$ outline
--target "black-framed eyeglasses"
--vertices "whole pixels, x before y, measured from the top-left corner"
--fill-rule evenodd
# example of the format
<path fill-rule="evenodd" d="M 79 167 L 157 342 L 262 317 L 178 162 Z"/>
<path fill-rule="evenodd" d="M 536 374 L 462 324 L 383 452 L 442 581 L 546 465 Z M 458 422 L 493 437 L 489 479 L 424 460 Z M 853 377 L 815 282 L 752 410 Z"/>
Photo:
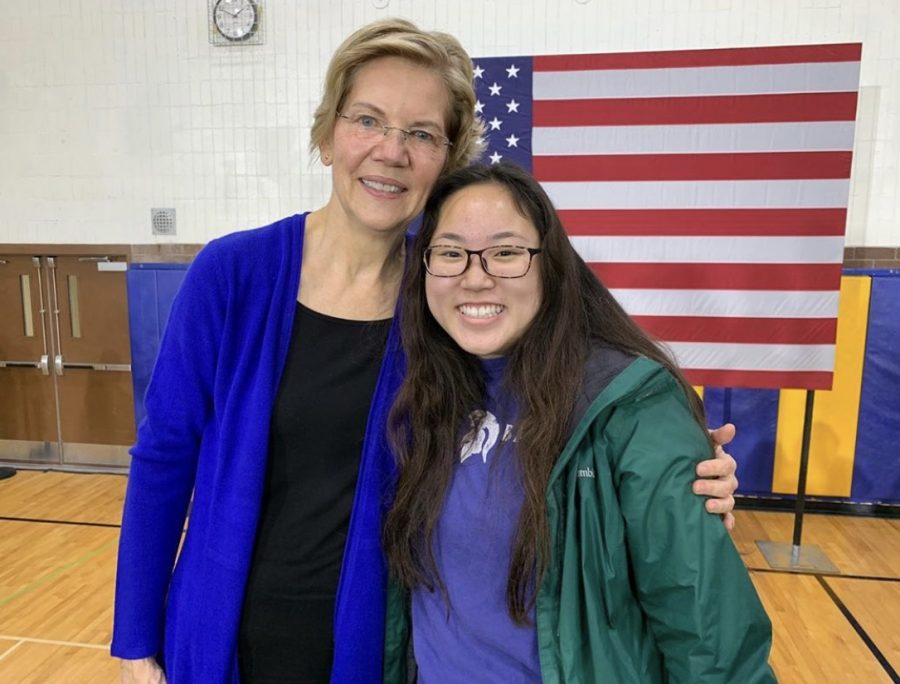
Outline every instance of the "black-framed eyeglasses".
<path fill-rule="evenodd" d="M 472 256 L 477 256 L 485 273 L 491 276 L 501 278 L 522 278 L 529 272 L 534 255 L 542 253 L 542 249 L 511 245 L 499 245 L 477 250 L 470 250 L 459 246 L 438 244 L 428 247 L 424 253 L 424 265 L 429 274 L 436 277 L 456 277 L 462 275 L 469 267 Z"/>
<path fill-rule="evenodd" d="M 415 128 L 409 129 L 388 125 L 372 114 L 360 114 L 348 115 L 338 112 L 337 117 L 344 120 L 350 124 L 356 137 L 362 141 L 373 142 L 382 137 L 386 137 L 392 131 L 398 131 L 403 142 L 410 144 L 410 149 L 434 155 L 442 153 L 444 148 L 452 147 L 453 143 L 445 136 L 437 132 L 422 128 Z"/>

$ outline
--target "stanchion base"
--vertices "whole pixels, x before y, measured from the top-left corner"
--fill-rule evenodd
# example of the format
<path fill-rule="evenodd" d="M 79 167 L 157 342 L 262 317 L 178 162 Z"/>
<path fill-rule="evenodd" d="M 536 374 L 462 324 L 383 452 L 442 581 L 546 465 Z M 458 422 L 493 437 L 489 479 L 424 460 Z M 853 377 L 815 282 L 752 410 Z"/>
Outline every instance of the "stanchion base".
<path fill-rule="evenodd" d="M 756 541 L 757 545 L 772 569 L 795 572 L 806 572 L 832 574 L 841 574 L 839 569 L 831 563 L 822 550 L 817 545 L 809 545 L 795 546 L 789 543 L 766 541 Z"/>

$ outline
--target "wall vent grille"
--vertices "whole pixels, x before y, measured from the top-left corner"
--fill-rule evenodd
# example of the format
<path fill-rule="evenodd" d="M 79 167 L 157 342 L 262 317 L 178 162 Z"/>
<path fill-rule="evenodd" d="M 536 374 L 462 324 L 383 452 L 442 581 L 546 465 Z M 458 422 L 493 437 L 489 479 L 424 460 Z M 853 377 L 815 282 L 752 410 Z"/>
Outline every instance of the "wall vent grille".
<path fill-rule="evenodd" d="M 176 234 L 176 217 L 174 208 L 151 208 L 151 217 L 152 231 L 153 235 L 171 236 Z"/>

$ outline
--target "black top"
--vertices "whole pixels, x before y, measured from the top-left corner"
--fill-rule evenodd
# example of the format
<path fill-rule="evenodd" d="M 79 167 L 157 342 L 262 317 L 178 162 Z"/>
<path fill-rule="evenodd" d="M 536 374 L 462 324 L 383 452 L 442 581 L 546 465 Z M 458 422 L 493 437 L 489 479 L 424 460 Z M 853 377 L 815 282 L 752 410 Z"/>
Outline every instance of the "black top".
<path fill-rule="evenodd" d="M 333 613 L 367 419 L 391 319 L 371 322 L 336 319 L 298 305 L 290 346 L 272 414 L 267 471 L 262 510 L 240 626 L 239 653 L 242 683 L 246 684 L 305 683 L 318 684 L 329 681 L 333 655 Z"/>

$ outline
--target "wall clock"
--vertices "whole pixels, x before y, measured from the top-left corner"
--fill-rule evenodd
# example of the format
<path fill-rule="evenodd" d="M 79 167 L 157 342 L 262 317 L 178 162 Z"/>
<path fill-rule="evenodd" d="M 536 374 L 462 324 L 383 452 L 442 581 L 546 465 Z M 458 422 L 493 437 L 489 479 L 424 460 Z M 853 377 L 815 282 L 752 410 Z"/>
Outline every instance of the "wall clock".
<path fill-rule="evenodd" d="M 258 44 L 262 43 L 261 28 L 262 11 L 261 0 L 209 0 L 210 42 L 216 45 L 223 45 Z"/>

